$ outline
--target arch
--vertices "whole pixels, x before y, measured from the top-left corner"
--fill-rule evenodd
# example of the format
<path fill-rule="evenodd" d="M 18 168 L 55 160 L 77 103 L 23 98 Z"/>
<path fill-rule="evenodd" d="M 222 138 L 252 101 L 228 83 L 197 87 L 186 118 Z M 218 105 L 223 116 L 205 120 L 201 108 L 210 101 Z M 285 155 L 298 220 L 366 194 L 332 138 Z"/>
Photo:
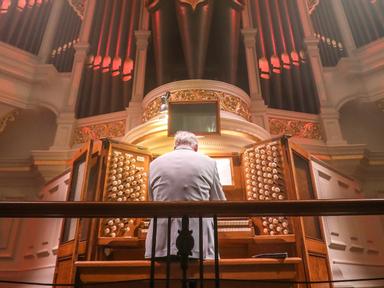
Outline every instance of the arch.
<path fill-rule="evenodd" d="M 21 109 L 14 121 L 8 123 L 4 130 L 0 135 L 0 158 L 12 158 L 25 159 L 31 157 L 31 150 L 47 150 L 53 143 L 57 127 L 56 120 L 56 114 L 50 109 L 43 106 L 37 106 L 31 109 Z"/>

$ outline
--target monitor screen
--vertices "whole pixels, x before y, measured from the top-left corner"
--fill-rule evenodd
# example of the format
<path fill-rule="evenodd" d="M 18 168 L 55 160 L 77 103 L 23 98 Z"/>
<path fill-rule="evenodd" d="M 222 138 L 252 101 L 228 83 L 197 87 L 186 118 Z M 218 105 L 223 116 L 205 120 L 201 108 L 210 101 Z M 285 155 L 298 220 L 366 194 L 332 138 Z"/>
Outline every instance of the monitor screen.
<path fill-rule="evenodd" d="M 168 134 L 169 136 L 173 135 L 178 131 L 188 131 L 196 134 L 197 135 L 220 134 L 220 129 L 219 116 L 220 110 L 218 101 L 206 101 L 202 102 L 169 102 Z"/>

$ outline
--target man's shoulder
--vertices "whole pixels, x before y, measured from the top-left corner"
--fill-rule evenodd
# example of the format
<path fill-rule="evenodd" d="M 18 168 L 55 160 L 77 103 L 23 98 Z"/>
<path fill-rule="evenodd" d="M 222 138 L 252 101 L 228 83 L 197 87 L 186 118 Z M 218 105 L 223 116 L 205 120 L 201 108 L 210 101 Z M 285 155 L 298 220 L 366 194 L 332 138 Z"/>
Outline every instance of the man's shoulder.
<path fill-rule="evenodd" d="M 162 155 L 158 157 L 150 163 L 153 164 L 160 163 L 164 161 L 168 161 L 173 159 L 176 157 L 181 157 L 190 158 L 207 162 L 212 163 L 216 162 L 213 159 L 206 155 L 199 152 L 197 152 L 190 150 L 176 150 L 169 152 Z"/>

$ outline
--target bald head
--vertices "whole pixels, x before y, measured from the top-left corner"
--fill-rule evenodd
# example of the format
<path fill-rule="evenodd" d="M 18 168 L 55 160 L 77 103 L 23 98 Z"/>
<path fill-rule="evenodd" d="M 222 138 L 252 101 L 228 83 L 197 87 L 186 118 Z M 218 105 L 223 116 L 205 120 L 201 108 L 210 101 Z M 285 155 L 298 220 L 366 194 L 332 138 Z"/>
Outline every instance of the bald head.
<path fill-rule="evenodd" d="M 186 131 L 177 131 L 175 135 L 175 143 L 174 147 L 175 149 L 180 146 L 186 146 L 190 147 L 195 151 L 199 150 L 198 149 L 198 141 L 196 135 L 190 132 Z"/>

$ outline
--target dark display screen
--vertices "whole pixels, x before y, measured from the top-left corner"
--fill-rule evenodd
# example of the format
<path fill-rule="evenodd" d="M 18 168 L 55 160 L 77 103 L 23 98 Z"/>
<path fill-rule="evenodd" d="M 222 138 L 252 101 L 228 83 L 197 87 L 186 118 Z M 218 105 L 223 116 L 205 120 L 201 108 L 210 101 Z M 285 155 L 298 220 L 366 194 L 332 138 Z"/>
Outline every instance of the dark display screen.
<path fill-rule="evenodd" d="M 179 130 L 192 132 L 198 135 L 216 134 L 220 134 L 219 115 L 219 108 L 217 100 L 212 102 L 200 102 L 196 103 L 186 102 L 170 102 L 169 105 L 168 134 L 173 135 Z"/>

